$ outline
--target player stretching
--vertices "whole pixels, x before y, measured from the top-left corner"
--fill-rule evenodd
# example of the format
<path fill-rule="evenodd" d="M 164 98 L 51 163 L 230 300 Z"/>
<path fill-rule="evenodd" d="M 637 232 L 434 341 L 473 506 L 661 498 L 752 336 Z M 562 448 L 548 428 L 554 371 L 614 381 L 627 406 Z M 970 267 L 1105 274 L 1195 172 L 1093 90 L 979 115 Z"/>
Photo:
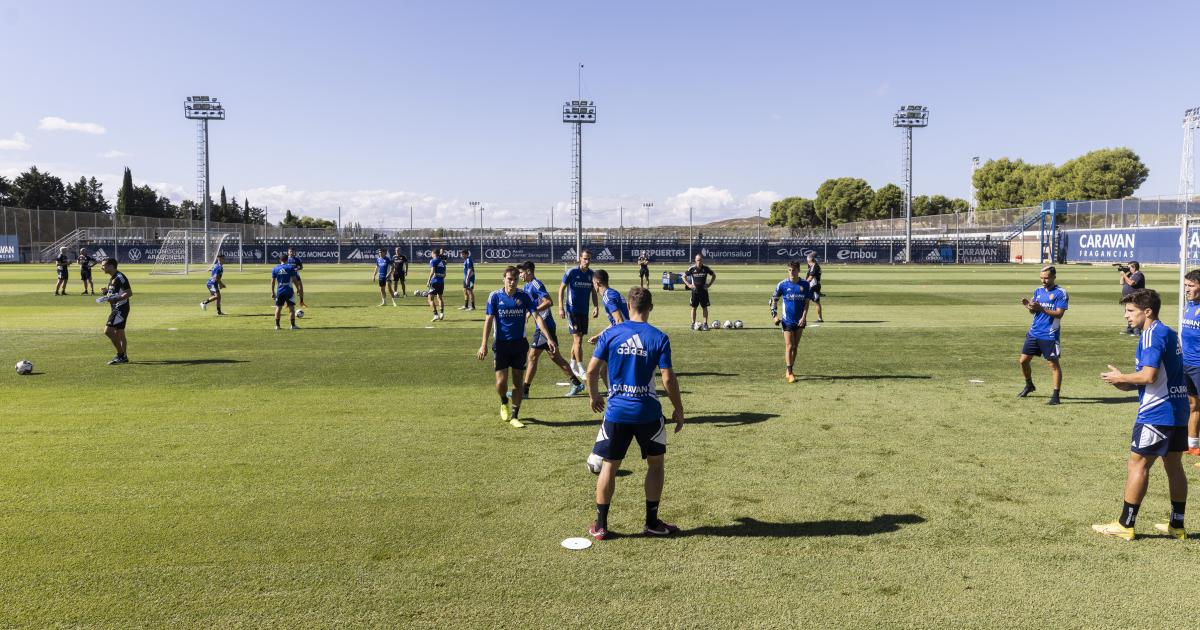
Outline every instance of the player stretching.
<path fill-rule="evenodd" d="M 1068 296 L 1066 290 L 1056 285 L 1056 268 L 1048 265 L 1040 271 L 1042 286 L 1035 290 L 1032 301 L 1023 297 L 1021 303 L 1034 317 L 1022 349 L 1019 362 L 1026 384 L 1017 397 L 1025 397 L 1037 389 L 1032 382 L 1030 362 L 1033 356 L 1041 356 L 1049 363 L 1052 375 L 1053 390 L 1047 405 L 1060 405 L 1059 395 L 1062 379 L 1062 372 L 1060 364 L 1060 331 L 1061 319 L 1068 307 Z"/>
<path fill-rule="evenodd" d="M 1181 323 L 1180 340 L 1182 345 L 1183 367 L 1186 383 L 1190 410 L 1187 429 L 1188 441 L 1188 455 L 1200 455 L 1200 270 L 1193 270 L 1186 273 L 1183 285 L 1187 302 Z"/>
<path fill-rule="evenodd" d="M 589 296 L 592 306 L 591 317 L 598 317 L 598 307 L 597 296 L 592 280 L 593 272 L 590 268 L 590 252 L 584 248 L 579 254 L 578 266 L 568 271 L 563 275 L 558 294 L 560 317 L 566 319 L 569 311 L 570 315 L 568 320 L 572 341 L 570 364 L 571 369 L 581 380 L 584 374 L 583 351 L 583 340 L 588 331 L 588 312 L 587 307 Z"/>
<path fill-rule="evenodd" d="M 584 390 L 583 383 L 571 370 L 569 365 L 557 349 L 556 323 L 551 313 L 553 303 L 545 286 L 535 275 L 535 264 L 531 261 L 525 261 L 519 267 L 522 279 L 525 283 L 523 289 L 534 301 L 538 316 L 543 319 L 549 334 L 543 335 L 540 328 L 535 327 L 533 342 L 529 351 L 527 365 L 523 380 L 523 398 L 529 398 L 530 388 L 537 370 L 539 359 L 543 351 L 548 351 L 551 359 L 568 377 L 571 383 L 567 396 L 575 396 Z M 552 341 L 556 349 L 550 351 L 550 345 Z"/>
<path fill-rule="evenodd" d="M 221 291 L 225 286 L 222 280 L 223 272 L 223 264 L 225 258 L 223 254 L 217 254 L 216 259 L 210 269 L 210 278 L 207 282 L 206 286 L 211 296 L 200 303 L 201 310 L 206 310 L 207 305 L 211 302 L 216 302 L 217 313 L 218 317 L 224 315 L 221 309 Z"/>
<path fill-rule="evenodd" d="M 56 267 L 57 282 L 55 291 L 55 295 L 66 295 L 67 291 L 66 287 L 69 277 L 68 268 L 71 263 L 67 255 L 67 248 L 61 246 L 59 256 L 54 259 Z"/>
<path fill-rule="evenodd" d="M 1168 479 L 1171 507 L 1169 522 L 1156 524 L 1154 528 L 1174 538 L 1185 539 L 1184 517 L 1187 493 L 1187 481 L 1182 462 L 1183 453 L 1186 449 L 1185 428 L 1188 416 L 1188 403 L 1178 337 L 1176 332 L 1158 319 L 1161 303 L 1160 297 L 1154 290 L 1140 289 L 1123 297 L 1120 302 L 1125 305 L 1125 316 L 1131 328 L 1142 331 L 1135 353 L 1135 373 L 1125 374 L 1111 364 L 1101 378 L 1121 391 L 1138 391 L 1139 406 L 1133 429 L 1131 451 L 1128 462 L 1123 507 L 1119 519 L 1111 523 L 1092 525 L 1096 532 L 1130 541 L 1136 537 L 1134 526 L 1139 509 L 1147 490 L 1149 473 L 1156 459 L 1162 458 Z"/>
<path fill-rule="evenodd" d="M 678 527 L 661 521 L 658 512 L 664 480 L 664 456 L 666 452 L 665 420 L 653 380 L 655 368 L 661 370 L 663 385 L 674 407 L 672 418 L 677 434 L 683 427 L 684 415 L 678 382 L 672 368 L 670 341 L 666 334 L 647 323 L 653 305 L 650 290 L 637 286 L 629 291 L 630 321 L 611 327 L 601 334 L 587 370 L 587 379 L 592 409 L 597 412 L 604 411 L 604 419 L 592 452 L 604 460 L 596 484 L 596 519 L 587 532 L 598 541 L 610 537 L 607 520 L 615 486 L 616 474 L 632 440 L 636 439 L 648 467 L 645 483 L 646 507 L 644 534 L 663 536 L 678 532 Z M 598 390 L 598 379 L 606 362 L 609 384 L 607 403 Z"/>
<path fill-rule="evenodd" d="M 822 307 L 820 301 L 820 292 L 821 268 L 816 259 L 815 253 L 808 253 L 807 258 L 808 269 L 806 279 L 810 287 L 811 293 L 811 301 L 816 305 L 817 313 L 817 323 L 823 323 L 823 318 Z"/>
<path fill-rule="evenodd" d="M 115 357 L 108 362 L 109 365 L 128 363 L 127 348 L 127 342 L 125 330 L 130 311 L 129 300 L 132 295 L 131 287 L 125 275 L 117 270 L 118 264 L 114 258 L 107 258 L 102 265 L 102 270 L 111 277 L 107 287 L 102 291 L 103 295 L 97 299 L 97 303 L 109 302 L 111 309 L 104 331 L 105 336 L 109 338 L 117 353 Z"/>
<path fill-rule="evenodd" d="M 285 254 L 278 257 L 279 264 L 272 269 L 272 281 L 271 285 L 272 297 L 275 302 L 275 309 L 274 314 L 276 331 L 280 329 L 280 318 L 282 309 L 285 304 L 289 310 L 291 330 L 298 330 L 296 323 L 295 297 L 297 292 L 302 305 L 304 301 L 304 294 L 303 283 L 293 267 L 287 263 L 288 258 Z M 296 286 L 294 290 L 292 286 L 293 282 Z"/>
<path fill-rule="evenodd" d="M 90 289 L 90 294 L 95 294 L 94 284 L 92 278 L 92 267 L 98 262 L 89 255 L 86 249 L 80 249 L 77 259 L 77 263 L 80 269 L 80 278 L 85 290 L 80 294 L 88 294 Z"/>
<path fill-rule="evenodd" d="M 626 302 L 619 292 L 609 287 L 609 276 L 606 270 L 601 269 L 595 271 L 593 281 L 595 292 L 599 295 L 610 323 L 606 329 L 629 320 L 629 314 Z M 604 330 L 600 333 L 590 338 L 588 342 L 594 345 Z"/>
<path fill-rule="evenodd" d="M 692 291 L 690 300 L 692 325 L 694 329 L 696 322 L 696 312 L 698 306 L 702 308 L 703 319 L 701 325 L 702 330 L 708 330 L 708 323 L 710 301 L 708 290 L 716 280 L 716 274 L 708 266 L 704 265 L 702 255 L 696 254 L 694 260 L 695 264 L 686 271 L 684 277 L 684 283 Z"/>
<path fill-rule="evenodd" d="M 785 377 L 788 383 L 795 383 L 794 366 L 798 345 L 806 325 L 806 319 L 812 292 L 810 285 L 806 280 L 800 279 L 800 261 L 794 260 L 788 263 L 788 278 L 779 282 L 770 300 L 771 314 L 776 325 L 780 325 L 784 335 L 786 372 Z M 777 306 L 779 301 L 783 301 L 783 317 L 779 316 Z"/>
<path fill-rule="evenodd" d="M 643 250 L 638 258 L 639 272 L 639 287 L 648 288 L 650 283 L 650 275 L 648 266 L 649 260 L 647 253 Z"/>
<path fill-rule="evenodd" d="M 464 259 L 463 264 L 463 272 L 464 276 L 463 283 L 464 305 L 457 310 L 475 310 L 475 299 L 474 295 L 475 275 L 475 267 L 470 250 L 465 249 L 460 251 Z"/>
<path fill-rule="evenodd" d="M 396 247 L 392 257 L 393 263 L 390 287 L 391 293 L 393 298 L 397 297 L 398 292 L 396 288 L 400 289 L 399 293 L 400 297 L 407 297 L 405 281 L 408 270 L 408 258 L 402 252 L 402 247 Z"/>
<path fill-rule="evenodd" d="M 514 383 L 518 382 L 526 367 L 529 345 L 525 337 L 525 321 L 527 315 L 534 315 L 535 327 L 548 339 L 547 346 L 552 353 L 557 352 L 557 345 L 550 337 L 550 332 L 542 318 L 536 316 L 537 310 L 535 301 L 529 294 L 517 288 L 519 273 L 516 267 L 510 266 L 505 269 L 503 289 L 494 291 L 488 296 L 482 343 L 476 355 L 481 362 L 487 355 L 488 349 L 487 343 L 495 323 L 494 360 L 496 390 L 501 400 L 500 418 L 515 428 L 525 427 L 519 420 L 519 410 L 523 397 L 523 388 L 515 387 L 512 393 L 512 408 L 510 413 L 508 393 L 508 373 L 511 368 Z"/>
<path fill-rule="evenodd" d="M 446 273 L 446 265 L 440 248 L 435 248 L 432 252 L 432 257 L 429 262 L 430 272 L 427 284 L 429 288 L 428 299 L 434 315 L 431 321 L 438 321 L 444 319 L 444 289 Z"/>
<path fill-rule="evenodd" d="M 372 276 L 373 280 L 377 281 L 381 297 L 381 303 L 377 306 L 385 306 L 387 298 L 391 297 L 393 306 L 397 306 L 394 296 L 389 296 L 388 287 L 389 280 L 391 276 L 393 261 L 387 254 L 385 248 L 378 248 L 376 261 Z"/>

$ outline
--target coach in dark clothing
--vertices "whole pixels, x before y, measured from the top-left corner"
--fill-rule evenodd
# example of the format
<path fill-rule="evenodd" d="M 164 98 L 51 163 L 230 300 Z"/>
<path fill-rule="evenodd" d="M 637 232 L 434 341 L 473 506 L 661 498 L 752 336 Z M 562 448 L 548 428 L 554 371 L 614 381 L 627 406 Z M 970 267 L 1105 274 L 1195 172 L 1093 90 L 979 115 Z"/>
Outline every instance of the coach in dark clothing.
<path fill-rule="evenodd" d="M 1122 294 L 1122 298 L 1130 294 L 1135 291 L 1145 288 L 1145 276 L 1140 270 L 1140 264 L 1136 261 L 1132 261 L 1125 267 L 1118 267 L 1121 278 Z M 1137 336 L 1140 333 L 1127 325 L 1125 330 L 1125 334 Z"/>

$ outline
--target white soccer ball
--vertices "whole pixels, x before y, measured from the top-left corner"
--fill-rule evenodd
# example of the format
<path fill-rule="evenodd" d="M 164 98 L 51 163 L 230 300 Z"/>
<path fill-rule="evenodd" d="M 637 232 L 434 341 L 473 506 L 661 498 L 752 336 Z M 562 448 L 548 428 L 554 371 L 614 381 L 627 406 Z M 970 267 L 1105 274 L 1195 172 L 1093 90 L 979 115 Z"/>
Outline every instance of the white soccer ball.
<path fill-rule="evenodd" d="M 736 329 L 742 329 L 743 327 L 743 321 L 741 320 L 736 320 L 733 322 L 735 330 Z"/>
<path fill-rule="evenodd" d="M 702 325 L 701 322 L 693 322 L 692 327 L 692 329 L 697 331 L 700 330 Z"/>
<path fill-rule="evenodd" d="M 721 321 L 719 320 L 713 320 L 711 324 L 711 328 L 716 329 L 720 329 L 721 327 Z"/>
<path fill-rule="evenodd" d="M 22 375 L 27 375 L 32 373 L 33 369 L 33 365 L 30 361 L 26 360 L 21 360 L 16 363 L 15 368 L 17 374 Z"/>
<path fill-rule="evenodd" d="M 303 318 L 304 316 L 304 312 L 302 309 L 296 311 L 296 317 L 299 318 Z"/>
<path fill-rule="evenodd" d="M 734 326 L 733 321 L 727 320 L 723 322 L 723 328 L 727 329 L 731 329 L 735 327 Z"/>
<path fill-rule="evenodd" d="M 603 463 L 603 459 L 598 455 L 592 452 L 586 460 L 586 465 L 589 471 L 598 475 L 601 471 Z"/>

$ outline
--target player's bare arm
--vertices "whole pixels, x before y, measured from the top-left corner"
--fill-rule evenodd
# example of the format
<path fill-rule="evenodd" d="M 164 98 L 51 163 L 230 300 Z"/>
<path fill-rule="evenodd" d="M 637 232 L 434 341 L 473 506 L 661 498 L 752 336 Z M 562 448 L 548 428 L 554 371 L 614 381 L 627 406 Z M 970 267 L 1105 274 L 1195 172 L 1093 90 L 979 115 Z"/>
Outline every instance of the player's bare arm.
<path fill-rule="evenodd" d="M 586 371 L 586 378 L 587 386 L 590 398 L 590 405 L 592 410 L 597 413 L 603 412 L 605 405 L 605 401 L 598 388 L 600 372 L 608 363 L 592 356 Z"/>
<path fill-rule="evenodd" d="M 480 347 L 476 354 L 476 358 L 481 361 L 486 357 L 488 352 L 487 343 L 491 333 L 491 331 L 495 317 L 496 316 L 490 314 L 485 317 L 485 320 L 483 330 L 483 335 Z"/>
<path fill-rule="evenodd" d="M 672 421 L 676 424 L 674 432 L 678 433 L 683 427 L 685 419 L 681 396 L 677 378 L 672 368 L 666 368 L 661 370 L 661 376 L 664 387 L 673 406 Z"/>
<path fill-rule="evenodd" d="M 1157 367 L 1146 366 L 1139 371 L 1131 373 L 1123 373 L 1119 369 L 1112 365 L 1108 365 L 1109 371 L 1105 372 L 1100 375 L 1101 379 L 1122 391 L 1132 391 L 1138 389 L 1138 387 L 1150 384 L 1156 379 L 1158 371 Z"/>

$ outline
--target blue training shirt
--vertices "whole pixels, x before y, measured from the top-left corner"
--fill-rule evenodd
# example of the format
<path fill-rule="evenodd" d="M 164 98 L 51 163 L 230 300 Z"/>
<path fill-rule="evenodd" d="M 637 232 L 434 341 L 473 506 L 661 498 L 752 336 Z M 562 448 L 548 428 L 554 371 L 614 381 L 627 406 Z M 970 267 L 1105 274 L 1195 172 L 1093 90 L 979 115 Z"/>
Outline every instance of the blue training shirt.
<path fill-rule="evenodd" d="M 495 342 L 525 339 L 525 325 L 526 315 L 536 311 L 536 304 L 527 292 L 518 290 L 510 297 L 502 288 L 494 291 L 489 295 L 486 308 L 486 314 L 494 316 L 496 325 L 495 330 Z"/>
<path fill-rule="evenodd" d="M 1142 332 L 1135 354 L 1135 369 L 1140 372 L 1143 367 L 1153 367 L 1158 369 L 1154 382 L 1139 387 L 1139 405 L 1136 423 L 1173 426 L 1186 426 L 1189 413 L 1189 404 L 1182 366 L 1182 357 L 1177 333 L 1160 321 L 1154 321 L 1149 328 Z"/>
<path fill-rule="evenodd" d="M 610 325 L 616 325 L 617 323 L 613 315 L 614 312 L 620 312 L 625 322 L 630 320 L 627 304 L 619 292 L 609 287 L 600 296 L 610 323 Z"/>
<path fill-rule="evenodd" d="M 607 362 L 609 389 L 604 421 L 619 423 L 644 423 L 658 421 L 662 416 L 662 409 L 653 380 L 655 369 L 672 369 L 671 350 L 669 336 L 645 322 L 628 321 L 606 329 L 599 337 L 593 357 Z"/>
<path fill-rule="evenodd" d="M 565 309 L 569 312 L 576 314 L 587 314 L 590 301 L 590 296 L 593 289 L 592 280 L 594 272 L 589 268 L 586 272 L 577 266 L 563 274 L 562 283 L 568 287 Z"/>
<path fill-rule="evenodd" d="M 800 317 L 804 314 L 805 305 L 812 296 L 812 290 L 807 280 L 800 280 L 793 282 L 788 278 L 778 283 L 773 296 L 782 302 L 782 322 L 786 325 L 793 326 L 799 323 Z"/>
<path fill-rule="evenodd" d="M 1189 366 L 1200 366 L 1200 302 L 1187 302 L 1181 323 L 1180 338 L 1183 355 L 1183 364 Z"/>
<path fill-rule="evenodd" d="M 474 277 L 475 272 L 473 260 L 470 254 L 463 260 L 463 267 L 464 279 L 469 279 Z"/>
<path fill-rule="evenodd" d="M 291 284 L 293 279 L 299 276 L 290 264 L 283 263 L 275 266 L 272 271 L 272 276 L 276 282 L 277 286 L 277 291 L 281 292 L 285 290 L 290 291 L 292 290 Z"/>
<path fill-rule="evenodd" d="M 377 255 L 375 263 L 377 267 L 377 276 L 381 279 L 386 279 L 388 275 L 390 267 L 392 263 L 392 259 L 386 255 L 381 257 Z"/>
<path fill-rule="evenodd" d="M 1033 321 L 1027 335 L 1037 339 L 1058 341 L 1060 337 L 1061 318 L 1054 318 L 1044 312 L 1039 312 L 1033 314 Z M 1039 304 L 1045 309 L 1061 309 L 1066 310 L 1068 306 L 1068 296 L 1066 290 L 1056 285 L 1048 290 L 1043 287 L 1038 287 L 1033 294 L 1032 301 Z"/>
<path fill-rule="evenodd" d="M 223 265 L 219 262 L 215 262 L 210 269 L 210 278 L 207 283 L 210 287 L 216 286 L 220 278 L 223 274 Z"/>
<path fill-rule="evenodd" d="M 287 264 L 291 265 L 294 269 L 298 276 L 299 271 L 303 269 L 303 264 L 302 260 L 297 257 L 289 255 L 287 259 Z"/>
<path fill-rule="evenodd" d="M 536 308 L 543 298 L 551 298 L 544 284 L 536 278 L 535 278 L 524 285 L 523 291 L 529 295 L 532 299 Z M 542 317 L 548 327 L 553 329 L 557 326 L 551 314 L 551 307 L 544 310 L 538 311 L 538 315 Z"/>
<path fill-rule="evenodd" d="M 446 264 L 444 259 L 438 258 L 436 259 L 430 259 L 429 266 L 434 270 L 434 275 L 431 280 L 431 284 L 443 284 L 446 276 Z"/>

